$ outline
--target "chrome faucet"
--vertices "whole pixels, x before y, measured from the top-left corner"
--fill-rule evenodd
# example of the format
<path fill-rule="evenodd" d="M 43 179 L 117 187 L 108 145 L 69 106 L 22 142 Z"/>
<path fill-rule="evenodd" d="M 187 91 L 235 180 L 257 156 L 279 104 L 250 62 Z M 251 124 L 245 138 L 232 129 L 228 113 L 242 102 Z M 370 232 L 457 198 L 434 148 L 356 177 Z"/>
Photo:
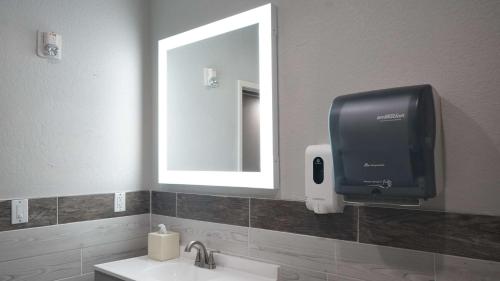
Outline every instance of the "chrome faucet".
<path fill-rule="evenodd" d="M 187 252 L 191 252 L 191 249 L 194 247 L 197 251 L 195 262 L 195 266 L 196 266 L 209 269 L 215 269 L 216 267 L 215 261 L 213 255 L 213 253 L 220 253 L 220 251 L 209 251 L 207 255 L 207 250 L 205 246 L 199 241 L 190 241 L 186 246 L 184 251 Z"/>

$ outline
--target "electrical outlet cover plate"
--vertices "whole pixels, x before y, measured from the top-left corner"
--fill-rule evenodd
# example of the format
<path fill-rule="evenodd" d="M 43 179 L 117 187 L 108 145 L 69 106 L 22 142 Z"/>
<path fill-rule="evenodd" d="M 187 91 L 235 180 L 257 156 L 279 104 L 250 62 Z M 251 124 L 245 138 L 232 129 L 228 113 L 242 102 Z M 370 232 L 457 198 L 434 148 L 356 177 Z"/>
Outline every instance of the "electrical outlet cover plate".
<path fill-rule="evenodd" d="M 11 201 L 11 222 L 12 224 L 16 224 L 27 223 L 28 221 L 29 216 L 28 209 L 28 199 L 16 199 Z"/>
<path fill-rule="evenodd" d="M 126 193 L 124 192 L 117 192 L 119 193 L 115 193 L 114 202 L 114 212 L 122 212 L 126 211 Z"/>

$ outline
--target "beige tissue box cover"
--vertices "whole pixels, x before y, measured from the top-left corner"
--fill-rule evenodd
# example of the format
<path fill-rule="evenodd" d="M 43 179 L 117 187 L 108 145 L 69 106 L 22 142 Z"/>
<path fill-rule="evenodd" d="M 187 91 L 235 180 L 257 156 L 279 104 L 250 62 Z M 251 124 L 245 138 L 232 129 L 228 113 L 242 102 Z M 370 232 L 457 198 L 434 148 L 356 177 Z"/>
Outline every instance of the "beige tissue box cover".
<path fill-rule="evenodd" d="M 155 260 L 160 261 L 164 261 L 176 258 L 180 256 L 179 249 L 179 233 L 169 231 L 165 234 L 156 233 L 149 233 L 148 238 L 148 257 Z"/>

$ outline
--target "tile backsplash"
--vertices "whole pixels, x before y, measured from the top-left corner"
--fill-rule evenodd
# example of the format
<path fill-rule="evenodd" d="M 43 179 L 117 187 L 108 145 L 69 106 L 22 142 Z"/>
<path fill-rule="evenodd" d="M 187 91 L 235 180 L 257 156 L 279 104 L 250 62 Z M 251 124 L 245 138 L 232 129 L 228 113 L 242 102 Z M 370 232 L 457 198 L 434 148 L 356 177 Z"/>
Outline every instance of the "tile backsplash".
<path fill-rule="evenodd" d="M 92 266 L 97 263 L 132 257 L 146 254 L 147 244 L 147 234 L 149 230 L 149 214 L 136 215 L 79 222 L 0 232 L 0 280 L 19 281 L 50 281 L 62 279 L 72 281 L 88 281 L 93 280 Z"/>
<path fill-rule="evenodd" d="M 359 207 L 347 206 L 342 214 L 317 215 L 307 210 L 303 202 L 265 199 L 190 194 L 153 191 L 152 196 L 152 226 L 163 222 L 171 229 L 180 232 L 184 243 L 193 240 L 201 240 L 209 247 L 233 254 L 280 264 L 280 280 L 377 281 L 432 281 L 453 281 L 459 280 L 476 281 L 500 281 L 500 229 L 499 225 L 500 217 L 479 215 L 469 215 L 429 211 L 372 207 Z M 166 198 L 175 208 L 170 205 L 163 211 L 158 201 Z M 462 274 L 455 274 L 458 269 Z"/>
<path fill-rule="evenodd" d="M 147 251 L 147 234 L 150 229 L 150 191 L 145 191 L 127 192 L 127 212 L 114 213 L 114 194 L 103 194 L 29 199 L 29 223 L 11 225 L 11 201 L 0 201 L 0 280 L 21 281 L 51 281 L 55 280 L 76 281 L 93 281 L 93 265 L 104 262 L 144 255 Z"/>
<path fill-rule="evenodd" d="M 176 202 L 176 217 L 181 218 L 234 225 L 336 239 L 437 253 L 496 261 L 500 261 L 500 216 L 471 215 L 441 212 L 373 207 L 360 207 L 346 206 L 343 213 L 319 215 L 307 210 L 303 202 L 267 199 L 231 197 L 162 192 L 152 191 L 153 205 L 160 205 L 154 202 L 156 198 L 170 198 L 172 204 Z M 166 215 L 162 209 L 158 208 L 153 210 L 153 214 Z M 170 210 L 169 216 L 175 216 L 172 206 L 167 206 Z"/>
<path fill-rule="evenodd" d="M 180 232 L 183 243 L 193 240 L 202 240 L 209 248 L 218 249 L 227 253 L 280 264 L 280 280 L 381 281 L 391 280 L 444 281 L 500 280 L 500 217 L 415 210 L 347 206 L 342 214 L 317 215 L 307 210 L 303 202 L 279 200 L 150 191 L 127 192 L 127 212 L 117 213 L 113 211 L 113 194 L 101 194 L 30 199 L 30 220 L 28 224 L 10 225 L 10 201 L 0 201 L 0 279 L 6 276 L 18 276 L 12 280 L 54 280 L 72 277 L 68 280 L 92 280 L 92 265 L 145 254 L 147 243 L 146 235 L 157 223 L 165 223 L 169 229 Z M 34 268 L 43 271 L 42 277 L 31 275 L 25 268 Z"/>

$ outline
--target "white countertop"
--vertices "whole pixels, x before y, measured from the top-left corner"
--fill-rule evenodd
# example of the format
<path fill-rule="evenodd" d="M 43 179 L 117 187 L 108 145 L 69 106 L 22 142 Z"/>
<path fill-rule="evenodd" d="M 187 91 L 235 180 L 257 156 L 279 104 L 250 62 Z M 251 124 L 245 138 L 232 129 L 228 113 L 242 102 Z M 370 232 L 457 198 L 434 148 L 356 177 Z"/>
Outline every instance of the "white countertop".
<path fill-rule="evenodd" d="M 144 256 L 96 265 L 95 270 L 126 281 L 276 281 L 278 277 L 278 270 L 279 266 L 247 259 L 221 254 L 216 254 L 215 258 L 217 265 L 216 269 L 207 269 L 194 266 L 194 257 L 190 256 L 185 256 L 175 259 L 163 262 L 155 261 Z"/>

